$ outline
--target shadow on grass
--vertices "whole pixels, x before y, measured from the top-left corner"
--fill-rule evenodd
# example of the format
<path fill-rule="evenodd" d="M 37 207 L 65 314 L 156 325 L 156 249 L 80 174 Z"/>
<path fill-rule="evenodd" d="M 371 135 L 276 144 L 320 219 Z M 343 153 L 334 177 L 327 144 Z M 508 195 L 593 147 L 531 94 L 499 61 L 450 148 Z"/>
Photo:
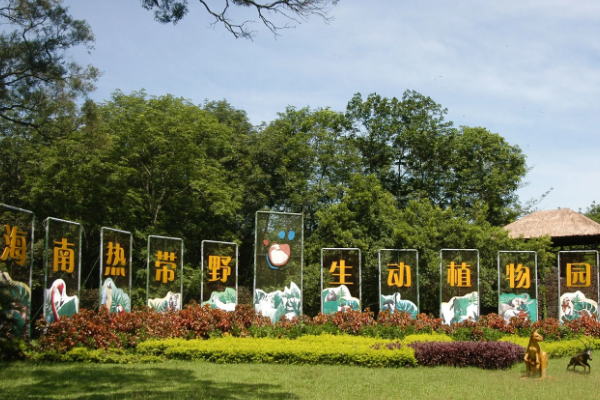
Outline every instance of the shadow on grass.
<path fill-rule="evenodd" d="M 203 379 L 201 371 L 165 368 L 158 365 L 148 365 L 136 368 L 113 365 L 109 367 L 89 364 L 71 365 L 66 368 L 47 365 L 36 366 L 35 371 L 28 371 L 24 368 L 12 372 L 21 376 L 29 375 L 29 379 L 20 379 L 16 375 L 5 394 L 10 398 L 29 398 L 48 399 L 52 398 L 97 399 L 141 398 L 146 399 L 190 399 L 198 398 L 239 399 L 258 398 L 267 400 L 274 399 L 298 399 L 297 395 L 282 390 L 281 386 L 272 384 L 227 382 Z"/>

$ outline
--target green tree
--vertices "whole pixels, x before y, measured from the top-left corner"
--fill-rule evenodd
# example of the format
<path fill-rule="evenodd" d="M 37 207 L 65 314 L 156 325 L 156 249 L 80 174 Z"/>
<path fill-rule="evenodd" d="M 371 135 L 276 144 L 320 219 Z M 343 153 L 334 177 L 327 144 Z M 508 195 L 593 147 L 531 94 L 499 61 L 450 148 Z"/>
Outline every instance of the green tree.
<path fill-rule="evenodd" d="M 69 49 L 78 46 L 92 47 L 94 38 L 89 26 L 85 21 L 73 19 L 62 5 L 60 0 L 0 0 L 0 22 L 3 26 L 3 30 L 0 34 L 0 121 L 4 122 L 0 131 L 0 138 L 21 133 L 17 125 L 29 127 L 40 133 L 48 134 L 47 125 L 56 121 L 62 115 L 70 115 L 73 110 L 72 100 L 94 89 L 94 82 L 99 75 L 98 70 L 90 66 L 85 68 L 72 61 L 68 55 Z"/>
<path fill-rule="evenodd" d="M 483 211 L 492 224 L 505 224 L 515 217 L 518 199 L 515 194 L 527 170 L 524 156 L 518 146 L 511 146 L 499 135 L 490 132 L 484 128 L 463 127 L 456 129 L 443 118 L 447 111 L 431 99 L 413 91 L 406 91 L 400 100 L 396 98 L 388 99 L 372 93 L 365 101 L 359 93 L 348 103 L 346 115 L 353 125 L 352 135 L 354 144 L 362 156 L 362 166 L 364 174 L 375 174 L 385 189 L 394 195 L 400 208 L 404 208 L 410 200 L 428 199 L 431 203 L 444 209 L 450 207 L 472 218 Z"/>
<path fill-rule="evenodd" d="M 355 143 L 363 158 L 362 164 L 366 174 L 373 173 L 396 198 L 399 206 L 404 207 L 410 198 L 428 198 L 436 204 L 441 204 L 449 170 L 447 166 L 450 148 L 448 142 L 452 136 L 451 124 L 444 121 L 446 110 L 429 98 L 413 91 L 406 91 L 401 100 L 396 98 L 388 99 L 372 93 L 364 102 L 359 92 L 348 104 L 346 115 L 353 122 L 354 128 L 353 135 Z"/>
<path fill-rule="evenodd" d="M 477 207 L 484 207 L 487 213 L 487 219 L 494 225 L 504 225 L 517 217 L 515 211 L 518 200 L 516 193 L 527 170 L 525 157 L 519 147 L 509 145 L 504 138 L 481 127 L 462 127 L 453 137 L 451 143 L 452 153 L 450 162 L 453 172 L 452 179 L 447 185 L 445 195 L 445 203 L 454 208 L 459 208 L 472 215 Z"/>
<path fill-rule="evenodd" d="M 252 0 L 223 0 L 220 6 L 208 5 L 209 1 L 198 0 L 208 14 L 215 19 L 212 25 L 221 24 L 236 38 L 252 38 L 255 32 L 248 29 L 249 24 L 255 23 L 255 20 L 246 20 L 242 22 L 238 22 L 230 18 L 229 10 L 231 5 L 246 9 L 251 9 L 255 11 L 256 18 L 261 22 L 276 36 L 280 30 L 291 28 L 289 22 L 297 23 L 308 20 L 313 15 L 321 18 L 328 23 L 332 18 L 328 16 L 330 6 L 337 4 L 338 0 L 281 0 L 264 2 Z M 175 24 L 187 15 L 189 10 L 187 0 L 142 0 L 142 7 L 148 10 L 154 11 L 155 20 L 161 23 L 171 23 Z M 281 17 L 285 21 L 283 25 L 273 19 L 272 16 Z"/>
<path fill-rule="evenodd" d="M 320 251 L 322 247 L 360 248 L 363 256 L 362 279 L 362 306 L 377 310 L 379 306 L 379 294 L 377 252 L 384 248 L 394 248 L 394 234 L 398 217 L 398 213 L 393 196 L 382 188 L 381 184 L 374 175 L 365 176 L 360 174 L 354 174 L 349 183 L 346 193 L 340 202 L 332 204 L 325 209 L 317 213 L 318 226 L 306 244 L 307 265 L 305 272 L 305 309 L 314 315 L 320 310 Z"/>
<path fill-rule="evenodd" d="M 600 204 L 596 204 L 594 200 L 591 205 L 587 208 L 584 214 L 585 215 L 589 218 L 599 223 L 600 223 Z"/>
<path fill-rule="evenodd" d="M 144 242 L 149 234 L 182 237 L 186 244 L 186 259 L 197 267 L 200 256 L 199 237 L 217 240 L 236 240 L 236 218 L 242 202 L 241 191 L 223 164 L 229 160 L 232 140 L 232 130 L 222 123 L 211 113 L 182 99 L 169 96 L 152 97 L 143 92 L 135 92 L 129 96 L 117 91 L 108 102 L 97 105 L 90 102 L 86 104 L 85 124 L 68 137 L 40 146 L 35 154 L 28 162 L 32 166 L 27 175 L 21 199 L 41 216 L 51 215 L 82 222 L 86 237 L 85 265 L 88 270 L 96 263 L 99 231 L 102 226 L 109 226 L 133 231 L 135 240 Z M 146 258 L 142 246 L 136 246 L 140 266 Z M 199 277 L 195 267 L 185 279 L 192 280 Z M 138 285 L 146 279 L 144 275 Z"/>
<path fill-rule="evenodd" d="M 316 228 L 315 214 L 320 209 L 340 200 L 349 184 L 351 175 L 357 171 L 355 166 L 359 159 L 345 134 L 349 125 L 343 114 L 327 109 L 311 110 L 307 108 L 299 109 L 288 107 L 286 112 L 278 114 L 278 118 L 258 131 L 250 143 L 252 167 L 246 180 L 248 190 L 252 191 L 251 199 L 259 200 L 253 206 L 255 210 L 264 207 L 275 210 L 297 212 L 303 212 L 305 216 L 305 225 L 310 233 Z"/>

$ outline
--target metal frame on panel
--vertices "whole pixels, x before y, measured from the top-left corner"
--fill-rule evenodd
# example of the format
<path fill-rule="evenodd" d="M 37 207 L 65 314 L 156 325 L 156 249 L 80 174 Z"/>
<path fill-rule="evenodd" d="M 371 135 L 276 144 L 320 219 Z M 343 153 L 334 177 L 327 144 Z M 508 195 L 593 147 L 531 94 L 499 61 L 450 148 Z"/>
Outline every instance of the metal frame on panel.
<path fill-rule="evenodd" d="M 238 303 L 238 258 L 239 254 L 238 251 L 239 249 L 237 244 L 233 242 L 229 242 L 208 240 L 202 240 L 201 245 L 201 289 L 200 304 L 203 300 L 204 280 L 204 243 L 209 243 L 229 245 L 234 245 L 235 247 L 236 262 L 235 266 L 236 276 L 235 286 L 236 292 L 236 306 Z"/>
<path fill-rule="evenodd" d="M 304 214 L 302 213 L 281 212 L 271 211 L 256 211 L 255 216 L 255 230 L 254 251 L 254 260 L 253 283 L 253 303 L 256 290 L 256 279 L 257 257 L 257 251 L 256 251 L 258 236 L 258 228 L 257 224 L 258 220 L 258 213 L 269 214 L 292 215 L 301 216 L 301 227 L 302 225 L 301 232 L 302 244 L 301 249 L 300 272 L 301 280 L 300 284 L 301 302 L 301 315 L 303 314 L 304 304 L 303 275 L 304 253 Z"/>
<path fill-rule="evenodd" d="M 417 300 L 417 307 L 420 313 L 420 298 L 419 275 L 419 254 L 418 250 L 414 249 L 380 249 L 378 252 L 379 277 L 379 302 L 380 312 L 382 307 L 381 300 L 382 292 L 381 281 L 382 275 L 381 252 L 384 251 L 394 251 L 398 252 L 402 251 L 407 252 L 416 252 L 416 278 Z"/>
<path fill-rule="evenodd" d="M 361 268 L 362 260 L 362 254 L 360 248 L 321 248 L 321 258 L 320 262 L 321 266 L 321 286 L 320 297 L 322 297 L 323 289 L 324 291 L 323 284 L 323 251 L 326 250 L 349 251 L 358 251 L 359 257 L 359 298 L 361 303 L 360 305 L 362 310 L 363 303 L 362 296 L 362 272 Z M 321 313 L 323 313 L 323 302 L 321 298 Z"/>
<path fill-rule="evenodd" d="M 45 228 L 45 240 L 44 263 L 44 289 L 47 289 L 48 254 L 49 228 L 51 221 L 55 221 L 68 224 L 75 225 L 79 227 L 79 243 L 78 266 L 78 274 L 77 295 L 80 299 L 80 289 L 81 267 L 82 243 L 82 225 L 76 222 L 60 219 L 51 217 L 47 217 L 42 223 Z"/>
<path fill-rule="evenodd" d="M 28 284 L 30 291 L 32 287 L 32 275 L 34 256 L 34 243 L 35 239 L 34 235 L 35 213 L 32 211 L 9 205 L 0 202 L 0 206 L 11 210 L 29 214 L 32 214 L 31 231 L 30 251 L 29 274 Z M 30 305 L 28 308 L 27 322 L 27 326 L 28 334 L 30 334 L 31 303 L 32 299 L 30 297 Z"/>
<path fill-rule="evenodd" d="M 440 317 L 442 317 L 442 309 L 441 305 L 442 301 L 443 269 L 443 257 L 442 255 L 444 251 L 461 251 L 470 252 L 468 251 L 474 252 L 473 251 L 477 253 L 477 284 L 478 302 L 477 307 L 478 305 L 478 315 L 481 315 L 481 308 L 480 283 L 480 264 L 479 249 L 441 249 L 439 254 L 440 260 L 440 275 L 439 292 L 440 306 L 439 310 L 440 314 Z"/>
<path fill-rule="evenodd" d="M 132 254 L 133 236 L 131 232 L 108 227 L 101 227 L 100 244 L 100 254 L 99 252 L 100 262 L 99 280 L 100 290 L 100 302 L 102 295 L 102 281 L 104 266 L 104 259 L 103 255 L 104 247 L 103 249 L 104 238 L 103 234 L 104 230 L 126 234 L 130 236 L 129 261 L 129 296 L 131 301 L 132 279 Z"/>
<path fill-rule="evenodd" d="M 558 287 L 558 295 L 557 299 L 558 313 L 557 315 L 560 316 L 560 312 L 561 306 L 560 302 L 561 292 L 561 262 L 560 264 L 561 257 L 561 253 L 595 253 L 596 257 L 597 281 L 596 301 L 600 302 L 600 258 L 598 250 L 573 250 L 571 251 L 559 251 L 557 259 L 558 267 L 558 277 L 557 281 Z M 598 312 L 600 313 L 600 309 Z"/>
<path fill-rule="evenodd" d="M 498 314 L 500 314 L 500 297 L 502 288 L 501 287 L 501 276 L 500 253 L 533 253 L 535 261 L 535 286 L 537 310 L 536 312 L 539 320 L 539 296 L 538 273 L 538 260 L 536 251 L 510 251 L 498 251 L 497 259 L 498 273 Z"/>
<path fill-rule="evenodd" d="M 149 296 L 149 287 L 150 265 L 150 244 L 152 238 L 179 241 L 181 242 L 181 249 L 180 272 L 180 292 L 181 300 L 180 309 L 183 309 L 183 269 L 184 247 L 184 243 L 182 238 L 170 237 L 163 236 L 157 235 L 149 235 L 147 238 L 148 243 L 147 244 L 147 268 L 146 291 L 146 304 L 148 304 Z"/>

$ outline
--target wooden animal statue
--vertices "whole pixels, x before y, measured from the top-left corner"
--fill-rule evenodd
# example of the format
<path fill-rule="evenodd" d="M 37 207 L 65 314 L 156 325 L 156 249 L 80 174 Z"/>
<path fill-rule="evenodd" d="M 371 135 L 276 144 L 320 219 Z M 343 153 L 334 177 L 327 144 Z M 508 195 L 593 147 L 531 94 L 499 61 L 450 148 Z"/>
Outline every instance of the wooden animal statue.
<path fill-rule="evenodd" d="M 546 352 L 542 351 L 539 345 L 539 342 L 543 341 L 543 337 L 539 333 L 537 329 L 531 332 L 529 343 L 525 352 L 524 360 L 526 367 L 526 375 L 525 379 L 532 374 L 541 375 L 540 379 L 546 378 L 546 371 L 548 363 L 548 356 Z"/>
<path fill-rule="evenodd" d="M 585 350 L 581 353 L 571 358 L 571 359 L 567 367 L 567 371 L 571 366 L 573 366 L 572 370 L 575 371 L 575 367 L 579 365 L 583 367 L 584 373 L 587 365 L 589 374 L 591 372 L 591 368 L 587 361 L 592 361 L 592 350 L 591 341 L 589 344 L 589 348 L 587 344 L 580 339 L 584 345 Z"/>

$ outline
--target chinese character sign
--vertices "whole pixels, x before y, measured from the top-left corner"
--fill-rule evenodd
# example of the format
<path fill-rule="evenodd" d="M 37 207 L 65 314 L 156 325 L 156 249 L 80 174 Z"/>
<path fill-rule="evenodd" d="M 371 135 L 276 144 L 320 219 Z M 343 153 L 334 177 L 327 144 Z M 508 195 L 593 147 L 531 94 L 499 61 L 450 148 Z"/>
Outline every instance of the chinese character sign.
<path fill-rule="evenodd" d="M 182 279 L 183 273 L 183 239 L 158 236 L 148 236 L 148 243 L 147 302 L 148 306 L 162 312 L 174 310 L 179 310 L 182 308 L 183 294 Z"/>
<path fill-rule="evenodd" d="M 118 313 L 131 312 L 131 263 L 132 241 L 132 233 L 116 229 L 103 227 L 101 230 L 100 269 L 100 305 L 107 307 L 110 312 Z"/>
<path fill-rule="evenodd" d="M 460 322 L 468 319 L 477 320 L 479 316 L 479 254 L 477 250 L 463 249 L 444 249 L 440 251 L 440 270 L 441 316 L 445 324 L 451 324 Z"/>
<path fill-rule="evenodd" d="M 418 252 L 415 250 L 399 250 L 385 249 L 379 251 L 380 291 L 380 311 L 399 312 L 407 312 L 415 319 L 419 311 L 418 310 L 419 299 L 418 284 Z"/>
<path fill-rule="evenodd" d="M 263 212 L 256 212 L 255 240 L 255 273 L 254 296 L 253 302 L 256 312 L 269 317 L 274 324 L 284 314 L 288 319 L 302 315 L 302 284 L 303 262 L 303 215 L 294 213 Z"/>
<path fill-rule="evenodd" d="M 204 240 L 202 243 L 202 288 L 201 293 L 202 305 L 208 304 L 212 309 L 221 309 L 227 311 L 234 311 L 237 303 L 237 266 L 238 248 L 235 243 Z"/>
<path fill-rule="evenodd" d="M 599 277 L 598 268 L 598 251 L 561 251 L 558 258 L 559 280 L 559 304 L 558 313 L 560 322 L 565 322 L 579 318 L 583 316 L 598 316 L 599 286 L 598 281 Z"/>
<path fill-rule="evenodd" d="M 28 332 L 31 303 L 31 278 L 33 231 L 34 216 L 33 212 L 6 205 L 0 203 L 0 281 L 13 299 L 13 306 L 12 316 L 15 322 L 13 333 L 17 336 L 25 336 Z"/>
<path fill-rule="evenodd" d="M 361 310 L 361 253 L 359 249 L 351 248 L 346 249 L 338 248 L 325 248 L 321 250 L 321 281 L 322 291 L 321 308 L 323 313 L 328 314 L 332 314 L 338 311 Z"/>
<path fill-rule="evenodd" d="M 503 317 L 508 324 L 513 317 L 523 317 L 528 319 L 532 322 L 536 322 L 538 318 L 537 301 L 537 260 L 536 253 L 531 251 L 499 251 L 498 256 L 499 303 L 498 310 L 498 314 Z"/>
<path fill-rule="evenodd" d="M 45 281 L 44 314 L 46 321 L 53 322 L 64 316 L 71 316 L 79 311 L 80 272 L 81 262 L 81 245 L 82 229 L 80 224 L 55 218 L 47 218 L 44 222 L 46 233 L 45 244 Z"/>

